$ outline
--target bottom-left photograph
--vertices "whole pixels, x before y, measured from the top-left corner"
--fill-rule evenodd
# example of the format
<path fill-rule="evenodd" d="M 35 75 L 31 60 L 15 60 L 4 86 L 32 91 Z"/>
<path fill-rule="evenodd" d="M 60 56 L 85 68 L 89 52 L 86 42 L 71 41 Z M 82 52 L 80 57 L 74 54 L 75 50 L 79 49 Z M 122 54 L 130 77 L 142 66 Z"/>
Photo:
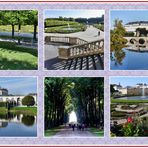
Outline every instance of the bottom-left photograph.
<path fill-rule="evenodd" d="M 37 77 L 0 77 L 0 137 L 36 137 L 37 135 Z"/>

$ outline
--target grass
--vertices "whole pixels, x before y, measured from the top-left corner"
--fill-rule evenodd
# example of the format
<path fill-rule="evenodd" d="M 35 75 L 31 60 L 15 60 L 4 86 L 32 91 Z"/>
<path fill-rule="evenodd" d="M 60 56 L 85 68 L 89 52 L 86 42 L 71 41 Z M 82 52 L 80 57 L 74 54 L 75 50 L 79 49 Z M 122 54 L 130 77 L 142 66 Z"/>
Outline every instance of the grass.
<path fill-rule="evenodd" d="M 46 20 L 45 23 L 46 24 L 45 33 L 71 33 L 75 32 L 84 31 L 86 30 L 86 25 L 76 22 L 72 21 L 68 21 L 54 20 L 50 19 L 52 20 Z M 74 28 L 71 30 L 66 30 L 63 28 L 68 28 L 68 23 L 70 27 L 70 28 Z"/>
<path fill-rule="evenodd" d="M 0 114 L 6 114 L 8 111 L 5 107 L 0 107 Z"/>
<path fill-rule="evenodd" d="M 45 135 L 46 137 L 50 136 L 54 136 L 56 133 L 60 132 L 60 130 L 64 127 L 60 126 L 59 127 L 55 127 L 47 130 L 45 130 Z"/>
<path fill-rule="evenodd" d="M 104 25 L 102 24 L 95 24 L 92 26 L 97 27 L 95 28 L 102 30 L 100 31 L 104 31 Z"/>
<path fill-rule="evenodd" d="M 16 43 L 6 42 L 0 42 L 0 70 L 36 70 L 37 68 L 37 50 L 35 49 L 30 48 L 18 47 L 14 44 Z"/>
<path fill-rule="evenodd" d="M 95 135 L 95 136 L 99 137 L 103 137 L 104 135 L 104 130 L 100 130 L 97 128 L 92 127 L 88 129 L 90 130 L 89 131 Z"/>
<path fill-rule="evenodd" d="M 26 26 L 21 26 L 21 28 L 20 32 L 27 33 L 33 33 L 34 31 L 34 26 L 32 25 L 24 25 Z M 12 29 L 11 25 L 0 25 L 0 31 L 3 32 L 11 32 L 12 30 Z M 18 25 L 15 25 L 15 32 L 18 32 Z"/>
<path fill-rule="evenodd" d="M 31 115 L 35 115 L 33 116 L 37 115 L 37 107 L 15 107 L 13 108 L 9 111 L 17 114 L 22 114 Z"/>
<path fill-rule="evenodd" d="M 115 99 L 111 99 L 111 103 L 117 103 L 130 104 L 135 104 L 144 103 L 148 103 L 148 100 L 127 100 Z"/>

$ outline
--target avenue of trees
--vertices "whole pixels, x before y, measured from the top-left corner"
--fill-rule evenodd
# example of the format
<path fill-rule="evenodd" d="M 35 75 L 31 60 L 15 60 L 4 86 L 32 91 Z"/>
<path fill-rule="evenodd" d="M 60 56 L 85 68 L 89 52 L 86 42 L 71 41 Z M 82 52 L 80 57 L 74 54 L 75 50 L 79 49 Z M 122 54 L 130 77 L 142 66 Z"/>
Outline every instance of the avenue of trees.
<path fill-rule="evenodd" d="M 68 117 L 71 111 L 75 111 L 76 113 L 78 122 L 86 124 L 90 127 L 92 127 L 103 128 L 104 122 L 104 79 L 102 78 L 52 78 L 46 77 L 48 78 L 45 78 L 45 109 L 45 130 L 61 125 L 68 122 Z"/>
<path fill-rule="evenodd" d="M 18 32 L 20 32 L 22 24 L 23 25 L 33 25 L 34 27 L 34 34 L 33 38 L 34 40 L 38 39 L 36 37 L 38 22 L 38 12 L 35 10 L 4 10 L 2 11 L 1 9 L 0 14 L 0 25 L 11 25 L 12 29 L 11 28 L 12 32 L 12 38 L 14 38 L 14 29 L 16 24 L 18 27 Z"/>

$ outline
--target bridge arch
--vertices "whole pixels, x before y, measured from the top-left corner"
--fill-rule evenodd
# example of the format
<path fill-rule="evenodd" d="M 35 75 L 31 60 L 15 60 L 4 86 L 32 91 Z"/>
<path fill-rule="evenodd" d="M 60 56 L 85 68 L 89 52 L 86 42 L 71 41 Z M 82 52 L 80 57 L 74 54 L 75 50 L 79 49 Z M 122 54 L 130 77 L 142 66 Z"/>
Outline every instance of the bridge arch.
<path fill-rule="evenodd" d="M 132 44 L 134 44 L 138 41 L 136 39 L 132 38 L 128 41 Z"/>

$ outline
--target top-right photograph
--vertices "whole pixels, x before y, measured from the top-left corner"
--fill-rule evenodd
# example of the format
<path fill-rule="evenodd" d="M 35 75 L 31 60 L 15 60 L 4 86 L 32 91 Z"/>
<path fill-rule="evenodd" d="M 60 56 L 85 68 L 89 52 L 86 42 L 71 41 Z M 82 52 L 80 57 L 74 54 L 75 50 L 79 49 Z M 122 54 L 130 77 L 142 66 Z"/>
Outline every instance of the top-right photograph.
<path fill-rule="evenodd" d="M 148 11 L 144 10 L 112 10 L 110 13 L 110 69 L 113 70 L 148 70 L 148 19 Z"/>

